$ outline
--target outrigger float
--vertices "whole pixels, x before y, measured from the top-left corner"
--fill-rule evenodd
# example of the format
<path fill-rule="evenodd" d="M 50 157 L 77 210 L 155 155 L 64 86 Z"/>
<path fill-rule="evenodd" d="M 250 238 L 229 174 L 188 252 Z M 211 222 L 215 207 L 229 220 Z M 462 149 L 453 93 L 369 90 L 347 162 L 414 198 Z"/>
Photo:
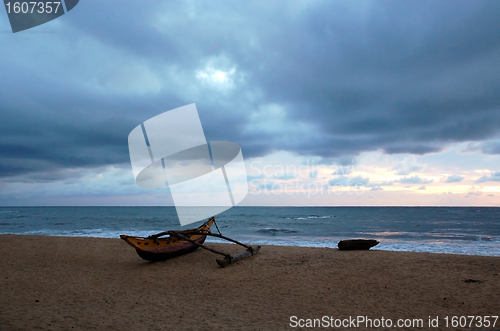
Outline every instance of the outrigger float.
<path fill-rule="evenodd" d="M 220 232 L 215 221 L 215 217 L 212 217 L 200 227 L 193 229 L 166 231 L 146 237 L 139 237 L 124 235 L 120 235 L 120 238 L 136 249 L 139 256 L 144 259 L 150 261 L 159 261 L 179 256 L 193 252 L 200 247 L 216 254 L 224 256 L 224 258 L 216 259 L 217 263 L 222 267 L 224 267 L 254 255 L 260 250 L 260 246 L 249 246 L 230 238 L 223 236 Z M 223 239 L 245 247 L 246 250 L 233 256 L 204 245 L 205 240 L 207 236 L 211 236 Z M 219 233 L 213 233 L 210 228 L 214 223 Z"/>

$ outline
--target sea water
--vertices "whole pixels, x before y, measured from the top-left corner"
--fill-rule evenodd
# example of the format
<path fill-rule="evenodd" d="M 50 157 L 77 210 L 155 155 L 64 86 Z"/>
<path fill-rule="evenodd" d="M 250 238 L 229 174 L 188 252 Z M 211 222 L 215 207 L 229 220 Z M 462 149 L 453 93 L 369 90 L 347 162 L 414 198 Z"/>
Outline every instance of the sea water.
<path fill-rule="evenodd" d="M 338 240 L 359 238 L 376 239 L 381 243 L 373 249 L 424 252 L 500 256 L 500 208 L 490 207 L 236 207 L 216 216 L 218 227 L 222 234 L 244 242 L 253 244 L 319 247 L 337 247 Z M 146 236 L 166 230 L 188 228 L 199 226 L 202 222 L 198 222 L 182 228 L 179 224 L 174 207 L 0 207 L 0 234 L 13 234 L 118 238 L 120 234 Z M 206 241 L 221 242 L 213 238 Z"/>

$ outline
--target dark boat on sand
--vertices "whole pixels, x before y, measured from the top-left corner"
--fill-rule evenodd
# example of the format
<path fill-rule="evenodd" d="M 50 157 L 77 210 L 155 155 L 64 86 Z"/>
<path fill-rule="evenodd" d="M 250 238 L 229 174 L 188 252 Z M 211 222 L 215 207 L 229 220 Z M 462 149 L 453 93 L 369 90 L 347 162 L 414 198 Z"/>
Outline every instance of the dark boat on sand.
<path fill-rule="evenodd" d="M 259 250 L 260 246 L 253 247 L 239 242 L 233 239 L 226 237 L 219 233 L 212 233 L 211 228 L 215 221 L 215 217 L 213 217 L 198 228 L 183 230 L 175 230 L 167 231 L 146 237 L 139 237 L 124 235 L 120 235 L 120 238 L 136 249 L 137 254 L 142 258 L 149 261 L 158 261 L 167 259 L 193 252 L 199 247 L 220 255 L 224 255 L 224 258 L 216 260 L 219 265 L 223 267 L 256 254 Z M 246 248 L 246 251 L 233 256 L 204 245 L 205 240 L 207 236 L 212 236 L 230 241 Z"/>
<path fill-rule="evenodd" d="M 125 235 L 120 235 L 120 238 L 136 249 L 138 255 L 142 258 L 149 261 L 159 261 L 183 255 L 194 251 L 199 248 L 199 246 L 189 241 L 183 239 L 178 236 L 168 234 L 170 236 L 161 238 L 161 234 L 158 234 L 143 238 Z M 191 240 L 199 244 L 203 244 L 210 229 L 215 219 L 212 218 L 196 229 L 192 229 L 177 231 L 176 232 L 182 235 L 183 234 Z"/>

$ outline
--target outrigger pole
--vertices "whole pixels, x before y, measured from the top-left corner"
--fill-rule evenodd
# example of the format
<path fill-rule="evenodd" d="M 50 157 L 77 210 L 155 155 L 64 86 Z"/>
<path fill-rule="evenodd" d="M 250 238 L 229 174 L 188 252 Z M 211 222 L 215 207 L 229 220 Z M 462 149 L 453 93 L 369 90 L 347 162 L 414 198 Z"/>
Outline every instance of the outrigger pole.
<path fill-rule="evenodd" d="M 216 254 L 222 255 L 225 257 L 220 259 L 216 259 L 217 263 L 222 267 L 226 267 L 230 264 L 234 263 L 252 256 L 254 255 L 260 250 L 261 246 L 252 246 L 244 244 L 238 241 L 228 237 L 218 234 L 214 233 L 209 230 L 196 230 L 181 230 L 177 231 L 173 230 L 167 231 L 154 235 L 148 237 L 148 239 L 152 239 L 156 241 L 156 239 L 162 236 L 167 235 L 178 237 L 178 238 L 189 242 L 197 246 Z M 246 248 L 246 251 L 237 254 L 233 256 L 227 253 L 217 250 L 195 241 L 185 235 L 206 235 L 215 237 L 223 239 L 237 244 L 242 246 Z"/>

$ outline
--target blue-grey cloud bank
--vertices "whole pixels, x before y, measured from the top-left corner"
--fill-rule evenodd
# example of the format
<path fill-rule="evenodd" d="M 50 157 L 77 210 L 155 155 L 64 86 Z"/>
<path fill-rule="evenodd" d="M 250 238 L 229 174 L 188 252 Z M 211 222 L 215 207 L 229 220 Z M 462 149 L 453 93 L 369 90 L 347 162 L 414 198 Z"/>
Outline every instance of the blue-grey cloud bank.
<path fill-rule="evenodd" d="M 128 164 L 127 135 L 137 124 L 164 111 L 192 103 L 197 104 L 207 139 L 235 141 L 241 146 L 245 157 L 259 157 L 277 151 L 316 156 L 339 163 L 349 163 L 362 152 L 377 151 L 387 154 L 407 153 L 418 155 L 440 152 L 452 143 L 471 142 L 478 153 L 499 155 L 500 104 L 500 1 L 325 1 L 175 2 L 135 1 L 85 1 L 67 15 L 42 26 L 10 35 L 6 12 L 0 14 L 2 49 L 0 53 L 0 178 L 4 181 L 50 181 L 63 176 L 62 170 Z M 451 177 L 447 181 L 458 182 L 460 177 Z"/>

